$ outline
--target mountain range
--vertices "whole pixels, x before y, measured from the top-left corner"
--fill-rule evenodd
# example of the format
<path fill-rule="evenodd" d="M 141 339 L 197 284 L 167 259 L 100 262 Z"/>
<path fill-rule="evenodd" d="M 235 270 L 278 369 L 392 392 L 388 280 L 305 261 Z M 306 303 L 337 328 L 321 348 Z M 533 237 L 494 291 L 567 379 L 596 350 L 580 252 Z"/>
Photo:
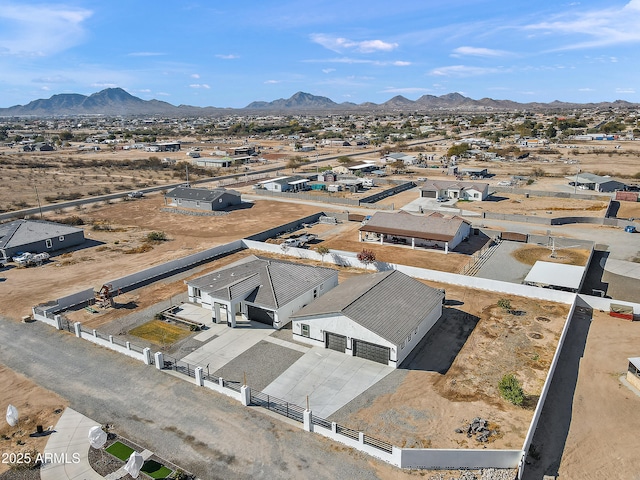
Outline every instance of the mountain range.
<path fill-rule="evenodd" d="M 46 99 L 40 99 L 32 101 L 26 105 L 18 105 L 6 108 L 0 108 L 0 116 L 50 116 L 83 115 L 129 116 L 146 115 L 181 116 L 214 116 L 226 114 L 294 112 L 298 113 L 389 111 L 425 112 L 437 110 L 442 111 L 492 111 L 537 110 L 587 108 L 607 108 L 612 107 L 637 108 L 638 104 L 622 101 L 581 104 L 556 101 L 549 103 L 520 103 L 508 100 L 496 100 L 489 98 L 475 100 L 457 93 L 451 93 L 441 96 L 425 95 L 413 101 L 399 95 L 381 104 L 377 104 L 369 102 L 358 104 L 348 102 L 337 103 L 326 97 L 299 92 L 287 99 L 278 99 L 270 102 L 262 101 L 255 101 L 240 109 L 212 107 L 200 107 L 185 105 L 175 106 L 167 102 L 156 100 L 144 100 L 130 94 L 121 88 L 108 88 L 88 96 L 77 94 L 58 94 Z"/>

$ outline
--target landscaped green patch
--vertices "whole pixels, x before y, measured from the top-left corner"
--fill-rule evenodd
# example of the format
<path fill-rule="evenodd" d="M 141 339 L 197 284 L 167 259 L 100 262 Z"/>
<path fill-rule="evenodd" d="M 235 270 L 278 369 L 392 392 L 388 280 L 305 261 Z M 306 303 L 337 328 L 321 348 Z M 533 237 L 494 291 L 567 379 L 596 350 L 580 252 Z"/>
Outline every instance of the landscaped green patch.
<path fill-rule="evenodd" d="M 142 465 L 141 472 L 142 472 L 154 479 L 163 479 L 169 476 L 173 471 L 162 464 L 153 460 L 148 460 Z"/>
<path fill-rule="evenodd" d="M 134 335 L 160 346 L 170 345 L 184 338 L 188 337 L 191 333 L 190 329 L 183 326 L 165 322 L 161 320 L 152 320 L 129 331 L 129 334 Z"/>
<path fill-rule="evenodd" d="M 129 459 L 130 455 L 135 451 L 128 446 L 118 441 L 116 441 L 110 446 L 105 449 L 107 452 L 125 462 Z"/>

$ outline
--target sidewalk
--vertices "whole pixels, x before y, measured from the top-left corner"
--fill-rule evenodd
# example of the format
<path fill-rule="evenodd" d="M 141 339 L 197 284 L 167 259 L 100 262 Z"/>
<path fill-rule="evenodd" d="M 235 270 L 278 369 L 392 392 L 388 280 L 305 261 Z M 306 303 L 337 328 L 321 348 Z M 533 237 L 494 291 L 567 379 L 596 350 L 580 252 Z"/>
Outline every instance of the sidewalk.
<path fill-rule="evenodd" d="M 102 476 L 95 472 L 89 464 L 88 455 L 90 446 L 88 437 L 89 429 L 98 423 L 68 407 L 62 414 L 51 435 L 44 451 L 46 463 L 44 461 L 40 471 L 41 480 L 60 480 L 64 479 L 75 480 L 103 480 Z M 47 459 L 47 455 L 52 455 L 51 459 Z"/>

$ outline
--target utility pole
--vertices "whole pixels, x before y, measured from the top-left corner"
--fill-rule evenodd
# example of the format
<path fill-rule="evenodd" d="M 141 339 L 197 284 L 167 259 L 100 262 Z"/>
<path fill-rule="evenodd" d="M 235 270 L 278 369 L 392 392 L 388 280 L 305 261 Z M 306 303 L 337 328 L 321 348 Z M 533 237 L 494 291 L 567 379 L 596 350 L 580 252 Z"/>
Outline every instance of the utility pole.
<path fill-rule="evenodd" d="M 580 168 L 577 168 L 575 180 L 574 185 L 574 194 L 577 193 L 578 177 L 578 176 L 580 172 Z"/>
<path fill-rule="evenodd" d="M 190 187 L 189 178 L 188 168 L 188 164 L 185 166 L 186 170 L 186 186 L 189 187 Z"/>
<path fill-rule="evenodd" d="M 39 194 L 37 189 L 37 185 L 34 185 L 34 187 L 36 195 L 41 219 L 43 218 L 43 214 L 41 206 L 41 203 L 39 198 Z"/>

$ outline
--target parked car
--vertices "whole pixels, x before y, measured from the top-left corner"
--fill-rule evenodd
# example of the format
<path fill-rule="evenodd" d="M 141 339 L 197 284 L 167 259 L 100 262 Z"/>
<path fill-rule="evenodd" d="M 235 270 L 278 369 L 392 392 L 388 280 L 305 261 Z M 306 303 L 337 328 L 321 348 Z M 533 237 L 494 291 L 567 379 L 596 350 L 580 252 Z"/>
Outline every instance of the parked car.
<path fill-rule="evenodd" d="M 131 198 L 141 198 L 144 196 L 143 192 L 139 191 L 136 191 L 128 193 L 128 197 Z"/>
<path fill-rule="evenodd" d="M 437 202 L 445 202 L 449 199 L 446 197 L 438 197 L 437 200 Z"/>
<path fill-rule="evenodd" d="M 509 181 L 500 181 L 496 184 L 499 186 L 511 186 L 511 182 Z"/>

